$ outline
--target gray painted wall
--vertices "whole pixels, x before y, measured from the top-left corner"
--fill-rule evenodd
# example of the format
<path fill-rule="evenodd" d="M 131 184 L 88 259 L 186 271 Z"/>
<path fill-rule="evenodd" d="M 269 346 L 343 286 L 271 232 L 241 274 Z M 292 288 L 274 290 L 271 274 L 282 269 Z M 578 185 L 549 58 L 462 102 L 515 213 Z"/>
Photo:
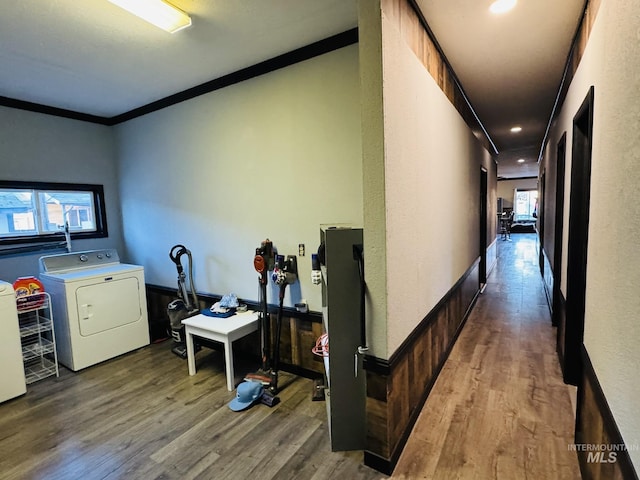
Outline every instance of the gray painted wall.
<path fill-rule="evenodd" d="M 195 282 L 198 291 L 213 294 L 235 293 L 241 298 L 257 301 L 258 284 L 253 262 L 255 250 L 265 238 L 269 237 L 282 255 L 297 255 L 299 243 L 306 246 L 306 257 L 298 256 L 299 282 L 287 289 L 286 306 L 305 298 L 313 311 L 321 310 L 321 290 L 310 281 L 311 253 L 318 250 L 320 224 L 333 223 L 362 224 L 362 174 L 358 69 L 358 46 L 353 45 L 199 97 L 119 125 L 116 129 L 126 245 L 134 262 L 145 266 L 147 282 L 172 287 L 176 285 L 177 271 L 167 255 L 174 244 L 183 244 L 193 253 Z M 270 281 L 269 303 L 277 303 L 277 291 Z"/>
<path fill-rule="evenodd" d="M 72 251 L 102 248 L 116 248 L 126 261 L 123 238 L 114 137 L 110 127 L 4 107 L 0 108 L 0 180 L 102 184 L 104 188 L 109 238 L 72 241 Z M 18 277 L 38 275 L 38 259 L 43 253 L 0 256 L 0 279 L 12 282 Z M 45 254 L 65 253 L 61 251 L 49 251 Z"/>

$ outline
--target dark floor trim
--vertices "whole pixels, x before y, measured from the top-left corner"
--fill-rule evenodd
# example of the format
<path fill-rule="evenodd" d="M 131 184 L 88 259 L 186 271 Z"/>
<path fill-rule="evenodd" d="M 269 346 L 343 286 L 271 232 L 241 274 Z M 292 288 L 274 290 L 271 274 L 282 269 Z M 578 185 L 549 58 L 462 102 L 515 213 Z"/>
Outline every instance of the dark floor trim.
<path fill-rule="evenodd" d="M 621 435 L 598 379 L 587 351 L 583 343 L 581 350 L 583 368 L 582 377 L 578 389 L 575 440 L 575 444 L 614 445 L 621 445 L 625 443 Z M 587 452 L 577 451 L 582 478 L 586 479 L 607 478 L 619 478 L 618 473 L 625 480 L 638 480 L 638 476 L 627 450 L 616 451 L 615 462 L 611 463 L 587 463 Z M 592 393 L 597 411 L 589 411 L 590 406 L 586 401 L 586 394 L 587 386 Z M 595 425 L 601 425 L 602 432 L 588 431 Z M 600 416 L 601 422 L 593 421 Z"/>
<path fill-rule="evenodd" d="M 388 360 L 383 359 L 369 355 L 364 356 L 364 369 L 381 375 L 389 375 L 391 370 L 409 351 L 414 343 L 426 328 L 437 319 L 438 313 L 451 299 L 455 293 L 472 273 L 478 268 L 480 261 L 479 256 L 462 276 L 429 312 L 390 357 Z M 475 304 L 479 290 L 477 291 L 465 314 L 465 319 Z"/>
<path fill-rule="evenodd" d="M 322 314 L 319 312 L 309 311 L 305 313 L 300 312 L 291 307 L 283 307 L 283 316 L 290 318 L 295 318 L 317 323 L 322 323 Z M 177 298 L 177 289 L 153 284 L 146 284 L 147 291 L 149 291 Z M 222 299 L 222 295 L 218 295 L 197 292 L 198 300 L 210 305 Z M 261 307 L 258 301 L 244 299 L 238 300 L 247 305 L 250 310 L 260 311 Z M 276 314 L 278 310 L 278 306 L 273 304 L 268 304 L 268 312 L 272 314 Z"/>
<path fill-rule="evenodd" d="M 358 42 L 358 27 L 297 49 L 251 66 L 212 80 L 116 116 L 112 117 L 103 117 L 14 99 L 6 97 L 0 97 L 0 106 L 2 106 L 78 120 L 104 125 L 112 126 L 165 108 L 190 99 L 272 72 L 353 44 Z"/>

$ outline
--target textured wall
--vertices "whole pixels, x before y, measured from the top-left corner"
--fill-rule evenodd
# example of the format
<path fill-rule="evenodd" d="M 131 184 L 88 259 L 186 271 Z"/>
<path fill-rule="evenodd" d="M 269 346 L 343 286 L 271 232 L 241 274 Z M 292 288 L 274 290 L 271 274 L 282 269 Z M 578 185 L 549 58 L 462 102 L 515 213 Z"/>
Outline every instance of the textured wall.
<path fill-rule="evenodd" d="M 638 42 L 640 17 L 628 13 L 638 9 L 634 0 L 603 1 L 585 51 L 551 135 L 549 145 L 555 146 L 563 132 L 567 132 L 567 174 L 566 178 L 564 252 L 566 252 L 570 184 L 572 119 L 591 86 L 595 87 L 591 191 L 584 343 L 624 441 L 637 449 L 629 452 L 636 469 L 640 471 L 640 419 L 637 408 L 640 391 L 637 369 L 640 364 L 640 329 L 638 325 L 640 274 L 640 258 L 636 252 L 640 233 L 640 206 L 638 199 L 640 180 L 640 138 L 637 133 L 640 123 L 640 102 L 636 94 L 640 88 Z M 566 295 L 566 274 L 560 287 Z M 564 254 L 562 269 L 566 273 L 567 262 Z M 555 148 L 547 148 L 547 155 L 554 154 Z"/>
<path fill-rule="evenodd" d="M 172 287 L 176 282 L 176 269 L 167 256 L 172 245 L 182 243 L 194 254 L 195 283 L 200 292 L 212 294 L 236 293 L 241 298 L 257 300 L 258 285 L 253 263 L 255 248 L 268 236 L 282 254 L 297 255 L 299 243 L 306 244 L 307 256 L 298 258 L 300 282 L 287 289 L 286 306 L 305 298 L 313 310 L 321 310 L 321 290 L 310 282 L 311 254 L 318 248 L 320 223 L 362 223 L 362 172 L 357 44 L 353 45 L 196 98 L 128 122 L 117 127 L 126 244 L 136 262 L 145 265 L 148 283 Z M 277 303 L 277 289 L 271 284 L 269 303 Z"/>
<path fill-rule="evenodd" d="M 387 350 L 386 235 L 385 176 L 384 161 L 384 139 L 382 65 L 382 32 L 379 0 L 360 0 L 359 5 L 359 44 L 362 126 L 363 200 L 365 267 L 369 294 L 367 308 L 367 333 L 371 354 L 380 358 L 387 358 Z"/>
<path fill-rule="evenodd" d="M 424 317 L 449 290 L 479 255 L 479 204 L 480 165 L 483 161 L 484 150 L 458 112 L 404 40 L 394 20 L 382 15 L 384 81 L 385 171 L 387 269 L 387 352 L 390 356 Z"/>

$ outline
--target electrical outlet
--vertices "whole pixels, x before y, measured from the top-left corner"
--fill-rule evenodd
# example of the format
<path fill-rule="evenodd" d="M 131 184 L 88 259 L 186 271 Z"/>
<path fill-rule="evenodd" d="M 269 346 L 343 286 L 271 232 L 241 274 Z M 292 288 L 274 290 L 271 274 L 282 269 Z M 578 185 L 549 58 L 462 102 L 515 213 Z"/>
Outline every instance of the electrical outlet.
<path fill-rule="evenodd" d="M 305 244 L 302 244 L 302 243 L 298 245 L 298 256 L 305 256 Z"/>

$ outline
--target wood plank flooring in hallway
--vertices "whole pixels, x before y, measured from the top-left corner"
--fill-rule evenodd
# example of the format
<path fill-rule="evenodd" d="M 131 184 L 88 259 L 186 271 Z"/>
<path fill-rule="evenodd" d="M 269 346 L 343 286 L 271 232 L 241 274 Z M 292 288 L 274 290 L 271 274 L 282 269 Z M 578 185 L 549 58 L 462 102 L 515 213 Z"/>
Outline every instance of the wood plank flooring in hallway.
<path fill-rule="evenodd" d="M 552 326 L 539 271 L 535 234 L 512 234 L 512 241 L 498 241 L 498 261 L 463 330 L 426 402 L 392 477 L 396 479 L 481 479 L 580 479 L 576 453 L 568 449 L 573 442 L 574 417 L 571 398 L 576 393 L 563 383 L 555 348 L 555 330 Z"/>

